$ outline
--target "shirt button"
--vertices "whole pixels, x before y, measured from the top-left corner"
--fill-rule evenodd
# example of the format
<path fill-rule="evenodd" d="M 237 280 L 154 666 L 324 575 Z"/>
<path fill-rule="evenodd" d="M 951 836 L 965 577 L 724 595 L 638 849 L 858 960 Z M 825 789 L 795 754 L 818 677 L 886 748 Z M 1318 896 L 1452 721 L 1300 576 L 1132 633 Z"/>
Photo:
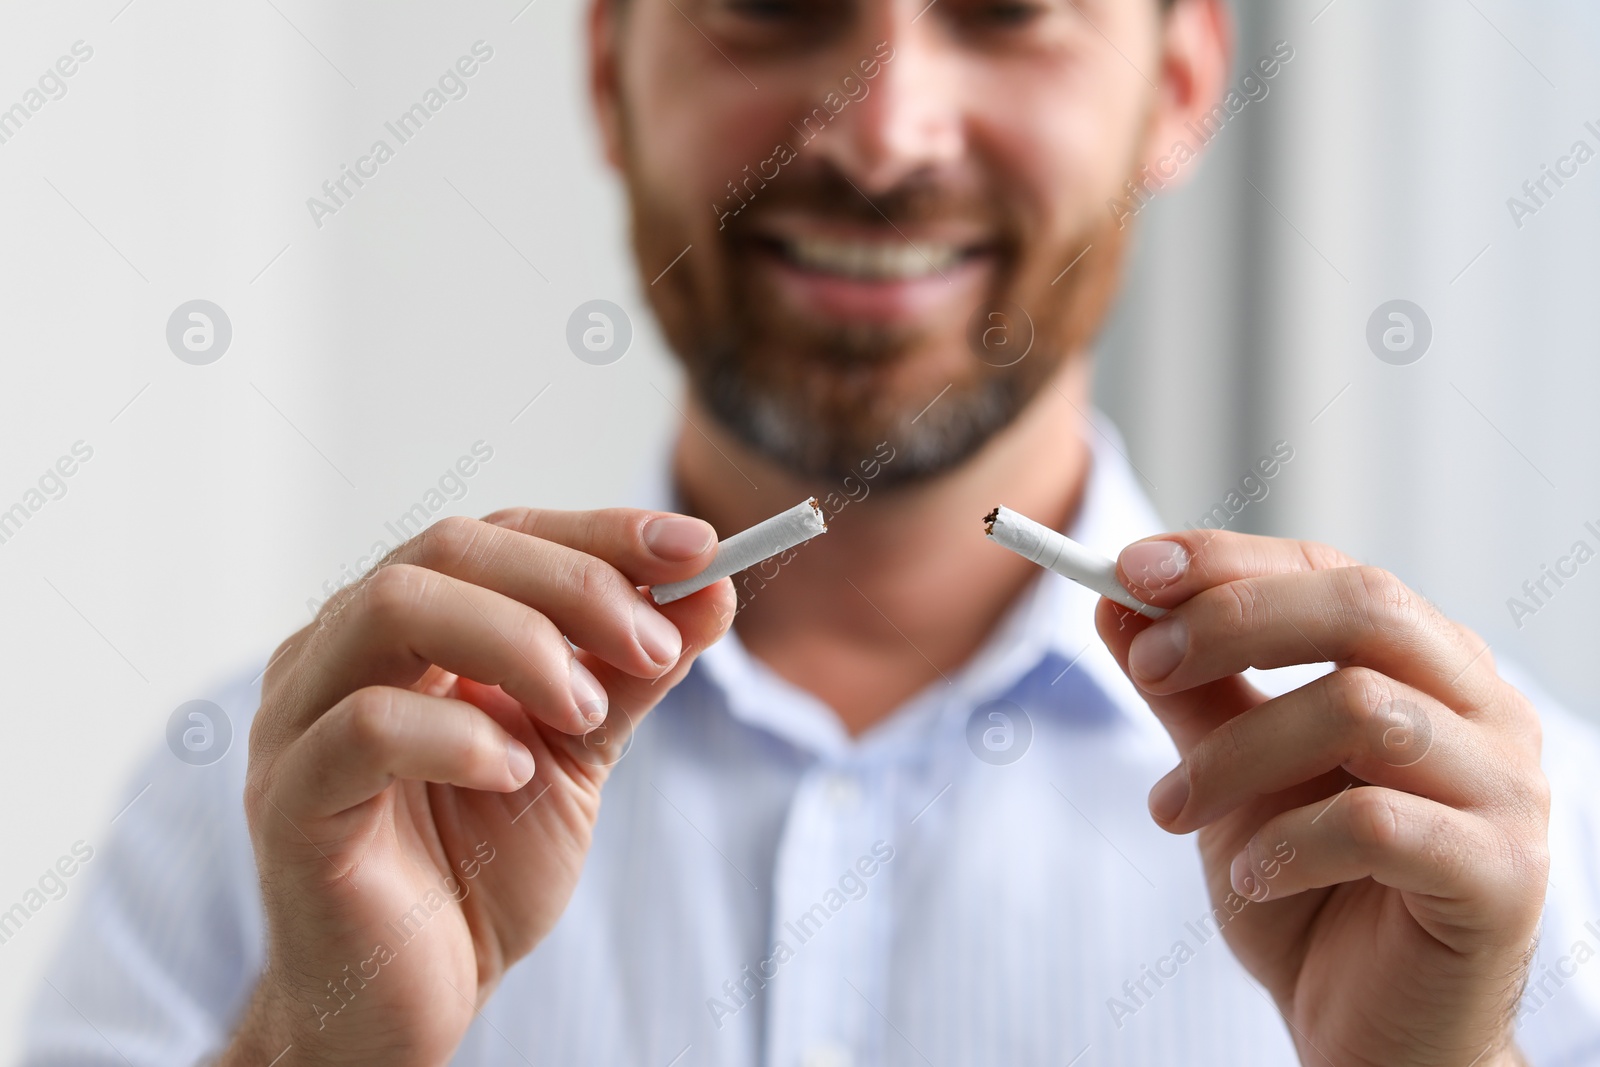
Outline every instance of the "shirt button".
<path fill-rule="evenodd" d="M 837 1045 L 827 1044 L 813 1047 L 806 1052 L 802 1061 L 802 1067 L 850 1067 L 853 1061 L 849 1051 Z"/>
<path fill-rule="evenodd" d="M 832 806 L 843 811 L 850 811 L 859 807 L 862 799 L 861 787 L 852 777 L 842 774 L 834 774 L 829 778 L 825 788 L 827 797 Z"/>

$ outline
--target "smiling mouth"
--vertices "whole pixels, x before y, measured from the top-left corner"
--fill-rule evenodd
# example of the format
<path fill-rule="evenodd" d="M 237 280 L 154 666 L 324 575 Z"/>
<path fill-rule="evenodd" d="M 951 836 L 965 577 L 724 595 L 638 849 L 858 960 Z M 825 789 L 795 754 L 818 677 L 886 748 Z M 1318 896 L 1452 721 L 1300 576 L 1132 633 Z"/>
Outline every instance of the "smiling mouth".
<path fill-rule="evenodd" d="M 792 238 L 766 237 L 757 240 L 760 245 L 790 266 L 810 273 L 828 275 L 855 281 L 885 283 L 914 281 L 937 277 L 984 253 L 985 248 L 940 241 L 926 241 L 918 245 L 898 235 L 884 240 L 844 239 L 812 236 Z"/>

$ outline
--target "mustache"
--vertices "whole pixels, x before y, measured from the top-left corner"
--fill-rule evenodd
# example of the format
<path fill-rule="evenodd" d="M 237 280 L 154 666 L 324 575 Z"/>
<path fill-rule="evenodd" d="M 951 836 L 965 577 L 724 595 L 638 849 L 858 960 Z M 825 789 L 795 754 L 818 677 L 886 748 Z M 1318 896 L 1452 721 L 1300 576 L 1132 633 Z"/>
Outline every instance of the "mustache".
<path fill-rule="evenodd" d="M 769 179 L 746 167 L 741 180 L 728 182 L 729 192 L 720 207 L 733 213 L 726 217 L 724 228 L 732 237 L 746 236 L 771 215 L 795 213 L 826 220 L 868 226 L 899 227 L 954 219 L 975 222 L 1002 237 L 1018 233 L 1020 226 L 1011 213 L 1001 209 L 1008 199 L 984 190 L 968 180 L 930 170 L 912 173 L 887 190 L 868 193 L 828 160 L 811 165 L 796 160 Z"/>

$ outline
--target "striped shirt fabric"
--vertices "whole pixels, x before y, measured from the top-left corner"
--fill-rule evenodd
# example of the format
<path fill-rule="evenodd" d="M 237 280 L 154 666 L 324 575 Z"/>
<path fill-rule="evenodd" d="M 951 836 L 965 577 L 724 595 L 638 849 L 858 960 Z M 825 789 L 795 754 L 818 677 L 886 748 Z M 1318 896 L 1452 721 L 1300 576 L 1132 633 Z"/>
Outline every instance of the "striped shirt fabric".
<path fill-rule="evenodd" d="M 709 651 L 643 724 L 609 781 L 589 860 L 569 908 L 549 938 L 510 971 L 451 1060 L 461 1066 L 613 1064 L 647 1067 L 934 1067 L 982 1065 L 1283 1065 L 1298 1062 L 1285 1021 L 1234 958 L 1219 932 L 1231 916 L 1209 902 L 1193 838 L 1165 834 L 1148 817 L 1145 793 L 1177 760 L 1173 745 L 1093 632 L 1094 594 L 1043 572 L 969 663 L 938 680 L 860 738 L 848 737 L 827 705 L 769 671 L 731 636 Z M 215 698 L 233 720 L 233 750 L 211 766 L 185 766 L 164 748 L 130 781 L 129 796 L 150 783 L 79 877 L 90 884 L 29 1014 L 26 1067 L 203 1063 L 225 1046 L 263 964 L 263 915 L 241 803 L 247 731 L 259 688 L 243 681 Z M 1600 793 L 1586 786 L 1600 762 L 1600 735 L 1514 676 L 1545 716 L 1545 766 L 1554 786 L 1551 884 L 1532 981 L 1519 1016 L 1518 1039 L 1535 1065 L 1600 1064 Z M 1106 553 L 1163 528 L 1111 435 L 1098 442 L 1083 506 L 1069 534 Z M 1312 678 L 1326 666 L 1259 674 L 1264 690 L 1281 693 Z M 672 501 L 664 470 L 640 502 L 657 507 Z"/>

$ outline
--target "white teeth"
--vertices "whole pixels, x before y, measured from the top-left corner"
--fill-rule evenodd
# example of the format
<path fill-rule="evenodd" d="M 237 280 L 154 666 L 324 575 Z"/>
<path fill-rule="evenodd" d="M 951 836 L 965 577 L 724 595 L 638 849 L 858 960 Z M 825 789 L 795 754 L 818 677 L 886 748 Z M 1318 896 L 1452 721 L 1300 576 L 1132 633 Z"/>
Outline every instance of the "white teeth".
<path fill-rule="evenodd" d="M 848 241 L 808 237 L 788 240 L 783 243 L 788 259 L 805 268 L 855 278 L 870 280 L 907 280 L 936 274 L 955 265 L 961 259 L 962 251 L 957 245 L 936 243 L 917 246 L 898 238 L 890 242 Z"/>

